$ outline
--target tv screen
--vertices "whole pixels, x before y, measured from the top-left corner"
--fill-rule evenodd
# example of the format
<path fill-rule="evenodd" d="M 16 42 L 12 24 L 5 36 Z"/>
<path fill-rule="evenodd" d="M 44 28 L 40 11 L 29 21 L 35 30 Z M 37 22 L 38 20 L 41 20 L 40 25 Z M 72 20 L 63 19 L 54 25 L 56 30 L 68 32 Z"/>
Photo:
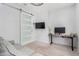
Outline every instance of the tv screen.
<path fill-rule="evenodd" d="M 57 33 L 65 33 L 65 27 L 55 27 L 54 32 Z"/>
<path fill-rule="evenodd" d="M 45 23 L 43 22 L 37 22 L 39 23 L 35 23 L 35 28 L 38 29 L 44 29 L 45 27 Z"/>

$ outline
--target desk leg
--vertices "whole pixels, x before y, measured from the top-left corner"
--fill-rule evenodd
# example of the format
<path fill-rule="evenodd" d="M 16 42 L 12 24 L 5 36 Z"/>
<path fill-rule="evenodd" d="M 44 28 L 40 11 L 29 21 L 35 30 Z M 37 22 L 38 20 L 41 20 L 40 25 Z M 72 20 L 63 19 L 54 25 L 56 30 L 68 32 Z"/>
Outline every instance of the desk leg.
<path fill-rule="evenodd" d="M 72 51 L 74 50 L 73 43 L 73 38 L 71 38 L 72 42 L 72 47 L 71 45 Z"/>
<path fill-rule="evenodd" d="M 52 34 L 51 36 L 51 40 L 50 44 L 54 43 L 52 41 Z"/>

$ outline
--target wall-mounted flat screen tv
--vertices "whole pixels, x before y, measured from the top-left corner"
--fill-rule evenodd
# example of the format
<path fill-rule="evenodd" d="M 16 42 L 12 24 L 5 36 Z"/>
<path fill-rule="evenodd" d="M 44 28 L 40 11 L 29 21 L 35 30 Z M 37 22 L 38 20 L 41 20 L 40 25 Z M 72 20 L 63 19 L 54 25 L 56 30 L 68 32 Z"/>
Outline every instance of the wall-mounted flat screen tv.
<path fill-rule="evenodd" d="M 65 33 L 65 27 L 55 27 L 54 32 L 57 33 Z"/>
<path fill-rule="evenodd" d="M 35 28 L 38 29 L 45 29 L 45 22 L 39 22 L 35 23 Z"/>

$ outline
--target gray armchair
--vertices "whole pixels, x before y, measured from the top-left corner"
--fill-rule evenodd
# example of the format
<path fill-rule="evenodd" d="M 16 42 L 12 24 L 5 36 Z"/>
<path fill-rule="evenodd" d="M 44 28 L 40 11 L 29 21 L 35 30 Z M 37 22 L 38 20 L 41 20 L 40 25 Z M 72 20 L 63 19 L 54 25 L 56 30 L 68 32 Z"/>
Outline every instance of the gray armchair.
<path fill-rule="evenodd" d="M 13 45 L 8 41 L 4 39 L 2 37 L 0 37 L 0 56 L 33 56 L 33 55 L 36 55 L 36 56 L 42 56 L 42 54 L 38 53 L 27 47 L 24 47 L 19 45 Z M 17 47 L 17 46 L 19 46 Z M 19 47 L 19 48 L 18 47 Z"/>

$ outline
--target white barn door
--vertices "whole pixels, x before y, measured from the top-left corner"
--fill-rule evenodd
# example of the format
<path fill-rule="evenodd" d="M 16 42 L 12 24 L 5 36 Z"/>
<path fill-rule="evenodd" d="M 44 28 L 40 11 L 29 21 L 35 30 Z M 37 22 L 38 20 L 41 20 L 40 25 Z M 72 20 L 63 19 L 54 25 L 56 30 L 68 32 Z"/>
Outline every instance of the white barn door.
<path fill-rule="evenodd" d="M 34 17 L 26 13 L 24 13 L 22 11 L 21 16 L 21 45 L 22 45 L 29 43 L 32 39 L 33 41 L 32 37 L 33 31 L 33 21 L 32 17 Z"/>

